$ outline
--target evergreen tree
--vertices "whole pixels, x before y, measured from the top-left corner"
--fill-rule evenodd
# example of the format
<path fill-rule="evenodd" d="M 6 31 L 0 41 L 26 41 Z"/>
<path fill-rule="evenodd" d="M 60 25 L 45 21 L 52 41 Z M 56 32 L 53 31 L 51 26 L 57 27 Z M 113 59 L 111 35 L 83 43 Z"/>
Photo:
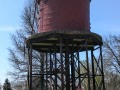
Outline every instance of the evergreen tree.
<path fill-rule="evenodd" d="M 11 87 L 11 85 L 8 79 L 6 79 L 4 85 L 3 86 L 3 90 L 12 90 Z"/>
<path fill-rule="evenodd" d="M 2 90 L 2 86 L 0 82 L 0 90 Z"/>

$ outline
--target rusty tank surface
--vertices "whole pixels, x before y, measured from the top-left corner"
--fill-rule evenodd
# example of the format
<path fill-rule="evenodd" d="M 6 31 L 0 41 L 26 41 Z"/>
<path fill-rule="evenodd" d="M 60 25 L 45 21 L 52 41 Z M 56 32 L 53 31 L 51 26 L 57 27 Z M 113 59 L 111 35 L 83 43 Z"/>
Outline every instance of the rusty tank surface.
<path fill-rule="evenodd" d="M 39 33 L 42 32 L 54 31 L 63 30 L 76 30 L 81 31 L 90 32 L 90 14 L 89 16 L 90 9 L 89 11 L 90 4 L 90 0 L 39 0 L 39 20 L 38 24 L 39 22 L 39 27 L 38 31 Z"/>

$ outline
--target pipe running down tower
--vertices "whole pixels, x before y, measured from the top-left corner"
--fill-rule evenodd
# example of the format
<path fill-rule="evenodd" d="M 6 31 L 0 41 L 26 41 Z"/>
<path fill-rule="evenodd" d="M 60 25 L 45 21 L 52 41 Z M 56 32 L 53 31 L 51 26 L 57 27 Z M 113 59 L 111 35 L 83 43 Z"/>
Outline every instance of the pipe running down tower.
<path fill-rule="evenodd" d="M 28 49 L 29 62 L 28 79 L 28 84 L 29 90 L 34 90 L 33 87 L 33 77 L 39 77 L 42 83 L 39 83 L 41 90 L 105 90 L 104 81 L 103 65 L 102 52 L 102 44 L 103 44 L 101 36 L 97 34 L 90 31 L 90 0 L 37 0 L 37 4 L 39 5 L 39 18 L 38 23 L 39 27 L 38 29 L 38 33 L 31 36 L 27 38 L 26 44 Z M 36 52 L 42 53 L 43 57 L 41 61 L 40 69 L 38 73 L 33 72 L 33 63 L 32 52 L 33 50 L 38 51 Z"/>

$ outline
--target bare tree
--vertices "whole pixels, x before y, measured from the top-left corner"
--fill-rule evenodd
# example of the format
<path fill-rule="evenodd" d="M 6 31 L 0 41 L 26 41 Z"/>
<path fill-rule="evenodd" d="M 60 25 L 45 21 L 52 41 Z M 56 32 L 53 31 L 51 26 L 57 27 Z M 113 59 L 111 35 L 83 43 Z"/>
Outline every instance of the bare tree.
<path fill-rule="evenodd" d="M 106 86 L 106 90 L 119 90 L 120 88 L 120 75 L 113 72 L 107 72 L 106 75 L 105 80 Z"/>
<path fill-rule="evenodd" d="M 25 45 L 26 39 L 27 37 L 36 33 L 37 33 L 38 23 L 36 15 L 37 11 L 37 7 L 36 2 L 35 0 L 29 0 L 28 4 L 26 5 L 24 9 L 21 17 L 22 23 L 21 29 L 17 30 L 15 34 L 11 34 L 11 39 L 13 43 L 13 47 L 12 47 L 8 49 L 10 54 L 9 56 L 9 60 L 14 69 L 12 69 L 14 70 L 9 72 L 9 75 L 13 76 L 14 80 L 15 78 L 16 83 L 18 83 L 18 81 L 26 81 L 27 77 L 28 65 L 28 58 L 27 53 L 28 53 L 26 48 Z M 33 69 L 35 73 L 40 72 L 41 61 L 43 60 L 42 56 L 40 55 L 43 55 L 38 52 L 34 51 L 33 52 L 33 58 L 32 56 L 33 60 Z M 38 82 L 38 78 L 37 80 L 33 80 L 37 82 Z M 35 90 L 37 90 L 36 88 Z"/>
<path fill-rule="evenodd" d="M 105 78 L 105 82 L 106 90 L 119 90 L 120 86 L 120 77 L 119 79 L 120 75 L 120 35 L 108 35 L 110 36 L 104 39 L 103 52 L 104 66 Z"/>
<path fill-rule="evenodd" d="M 105 38 L 104 43 L 103 57 L 105 62 L 104 64 L 105 68 L 104 66 L 105 69 L 111 71 L 109 72 L 114 72 L 112 71 L 119 73 L 120 75 L 120 35 L 111 35 L 107 38 Z"/>
<path fill-rule="evenodd" d="M 27 90 L 27 82 L 23 81 L 25 82 L 21 81 L 16 81 L 18 82 L 11 82 L 11 84 L 12 90 Z"/>

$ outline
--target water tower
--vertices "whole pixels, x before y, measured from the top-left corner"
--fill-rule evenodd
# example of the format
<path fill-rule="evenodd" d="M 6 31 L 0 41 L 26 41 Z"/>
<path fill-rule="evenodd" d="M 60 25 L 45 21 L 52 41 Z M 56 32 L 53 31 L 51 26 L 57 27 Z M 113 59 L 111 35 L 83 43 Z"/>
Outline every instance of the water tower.
<path fill-rule="evenodd" d="M 43 78 L 41 82 L 44 82 L 41 86 L 43 90 L 105 90 L 104 81 L 103 65 L 102 52 L 102 44 L 103 44 L 101 36 L 97 34 L 90 31 L 90 0 L 37 0 L 37 3 L 39 7 L 39 16 L 38 25 L 39 23 L 38 33 L 33 35 L 29 37 L 28 38 L 26 42 L 28 48 L 29 62 L 29 71 L 28 80 L 29 90 L 33 90 L 32 87 L 33 79 L 32 81 L 33 76 L 39 76 Z M 32 50 L 35 50 L 39 52 L 44 54 L 44 59 L 42 63 L 40 64 L 44 63 L 42 67 L 41 71 L 39 74 L 35 74 L 32 70 Z"/>

